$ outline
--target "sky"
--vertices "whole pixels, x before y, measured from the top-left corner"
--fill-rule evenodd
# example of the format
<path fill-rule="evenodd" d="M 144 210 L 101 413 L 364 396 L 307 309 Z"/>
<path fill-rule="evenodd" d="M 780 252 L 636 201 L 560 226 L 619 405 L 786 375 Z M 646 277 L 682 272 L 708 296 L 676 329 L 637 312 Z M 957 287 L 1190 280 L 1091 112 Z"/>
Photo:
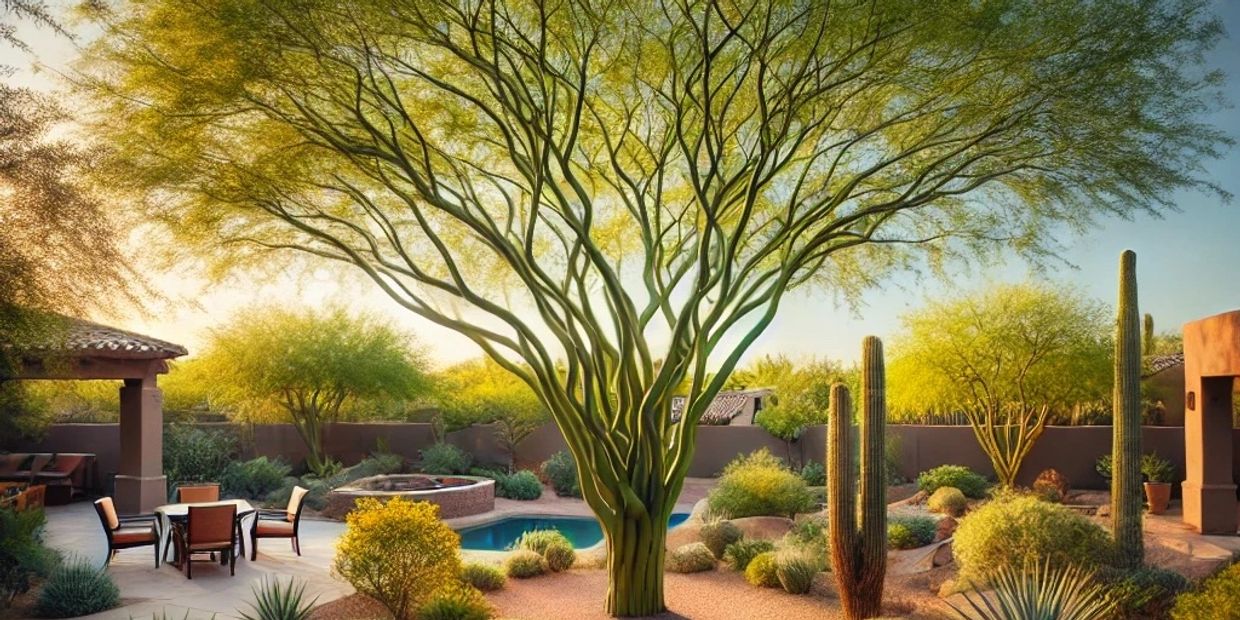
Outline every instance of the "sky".
<path fill-rule="evenodd" d="M 866 292 L 854 308 L 840 302 L 829 292 L 795 292 L 781 306 L 781 313 L 751 349 L 747 358 L 782 353 L 801 358 L 819 356 L 850 362 L 859 358 L 861 337 L 871 334 L 887 338 L 899 332 L 901 315 L 914 311 L 929 298 L 960 295 L 994 283 L 1044 279 L 1056 286 L 1113 304 L 1119 256 L 1127 248 L 1138 254 L 1138 281 L 1141 312 L 1153 314 L 1158 330 L 1178 331 L 1186 321 L 1240 308 L 1240 158 L 1240 148 L 1233 148 L 1223 159 L 1207 162 L 1205 175 L 1239 198 L 1226 205 L 1217 196 L 1186 192 L 1177 196 L 1178 211 L 1155 217 L 1143 214 L 1132 220 L 1106 219 L 1086 235 L 1061 235 L 1062 254 L 1047 269 L 1035 270 L 1018 259 L 972 268 L 943 280 L 929 275 L 901 274 L 886 280 L 881 288 Z M 361 279 L 342 282 L 327 272 L 298 276 L 289 273 L 270 282 L 236 281 L 209 283 L 190 269 L 164 273 L 139 261 L 137 265 L 153 287 L 166 293 L 169 302 L 155 305 L 148 313 L 107 318 L 107 323 L 183 344 L 193 352 L 205 342 L 211 328 L 227 320 L 234 313 L 253 304 L 314 305 L 337 303 L 387 316 L 416 335 L 431 359 L 442 365 L 481 355 L 479 350 L 463 337 L 413 316 Z M 19 33 L 32 48 L 33 57 L 7 48 L 0 49 L 0 63 L 20 67 L 9 81 L 55 94 L 59 86 L 58 73 L 66 73 L 78 53 L 74 42 L 24 25 Z M 1206 61 L 1227 74 L 1226 97 L 1233 105 L 1205 119 L 1240 141 L 1240 60 L 1240 0 L 1215 0 L 1215 11 L 1222 16 L 1228 34 Z M 78 44 L 95 35 L 90 30 L 77 30 Z M 55 8 L 67 3 L 49 2 Z"/>

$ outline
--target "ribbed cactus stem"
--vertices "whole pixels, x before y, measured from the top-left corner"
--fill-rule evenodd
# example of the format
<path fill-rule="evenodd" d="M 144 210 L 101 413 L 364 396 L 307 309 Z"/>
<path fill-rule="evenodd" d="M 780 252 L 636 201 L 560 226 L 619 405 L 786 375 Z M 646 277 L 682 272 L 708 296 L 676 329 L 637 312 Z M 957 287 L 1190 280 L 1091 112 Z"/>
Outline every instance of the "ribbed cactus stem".
<path fill-rule="evenodd" d="M 1114 362 L 1112 492 L 1111 508 L 1114 534 L 1119 560 L 1126 567 L 1139 567 L 1143 562 L 1141 450 L 1140 372 L 1141 358 L 1141 325 L 1137 299 L 1137 287 L 1135 270 L 1136 254 L 1129 250 L 1120 256 L 1119 290 Z"/>
<path fill-rule="evenodd" d="M 1154 320 L 1151 314 L 1146 313 L 1143 318 L 1142 347 L 1142 355 L 1152 355 L 1154 351 L 1154 328 L 1155 330 Z"/>
<path fill-rule="evenodd" d="M 885 418 L 885 376 L 881 340 L 872 336 L 866 338 L 863 345 L 861 387 L 860 446 L 860 479 L 858 484 L 852 462 L 852 412 L 848 389 L 838 384 L 832 387 L 827 449 L 829 473 L 828 487 L 829 534 L 832 546 L 831 560 L 845 617 L 851 620 L 880 616 L 887 554 L 886 525 Z M 858 490 L 860 498 L 860 511 L 856 510 Z"/>

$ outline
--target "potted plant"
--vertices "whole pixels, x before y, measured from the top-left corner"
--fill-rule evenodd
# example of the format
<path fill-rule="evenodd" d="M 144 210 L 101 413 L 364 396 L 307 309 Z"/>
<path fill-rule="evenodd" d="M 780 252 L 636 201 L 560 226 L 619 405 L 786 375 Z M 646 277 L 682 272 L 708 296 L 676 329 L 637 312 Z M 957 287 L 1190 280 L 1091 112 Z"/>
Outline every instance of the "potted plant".
<path fill-rule="evenodd" d="M 1143 456 L 1141 462 L 1141 471 L 1146 479 L 1144 487 L 1151 514 L 1161 514 L 1166 511 L 1169 503 L 1171 491 L 1171 485 L 1175 472 L 1174 468 L 1170 461 L 1161 458 L 1152 453 Z"/>

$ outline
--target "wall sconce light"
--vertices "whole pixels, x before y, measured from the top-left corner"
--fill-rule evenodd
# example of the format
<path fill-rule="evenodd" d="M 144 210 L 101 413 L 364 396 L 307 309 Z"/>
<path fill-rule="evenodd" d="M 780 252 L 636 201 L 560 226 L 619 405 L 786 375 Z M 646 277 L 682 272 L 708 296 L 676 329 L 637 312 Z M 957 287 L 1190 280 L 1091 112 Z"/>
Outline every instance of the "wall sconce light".
<path fill-rule="evenodd" d="M 1195 411 L 1195 392 L 1191 391 L 1186 394 L 1186 409 Z"/>

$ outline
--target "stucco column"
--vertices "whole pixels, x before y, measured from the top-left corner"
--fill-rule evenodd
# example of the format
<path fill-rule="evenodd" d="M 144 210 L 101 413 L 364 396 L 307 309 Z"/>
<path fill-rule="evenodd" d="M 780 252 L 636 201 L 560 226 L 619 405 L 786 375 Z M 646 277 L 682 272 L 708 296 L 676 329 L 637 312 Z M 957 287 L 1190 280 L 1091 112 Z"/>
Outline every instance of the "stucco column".
<path fill-rule="evenodd" d="M 126 379 L 120 391 L 120 466 L 115 481 L 115 501 L 118 512 L 125 514 L 150 513 L 156 506 L 167 503 L 167 484 L 162 467 L 162 391 L 157 387 L 155 377 L 152 375 L 144 379 Z"/>

